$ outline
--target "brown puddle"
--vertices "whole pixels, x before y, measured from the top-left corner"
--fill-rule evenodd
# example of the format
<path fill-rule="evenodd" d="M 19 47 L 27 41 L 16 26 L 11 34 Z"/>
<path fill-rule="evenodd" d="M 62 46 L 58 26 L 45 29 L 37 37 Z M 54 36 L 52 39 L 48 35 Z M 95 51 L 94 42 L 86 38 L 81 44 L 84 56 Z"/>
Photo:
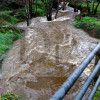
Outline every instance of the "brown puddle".
<path fill-rule="evenodd" d="M 56 84 L 55 88 L 56 87 L 57 87 L 61 85 L 66 79 L 66 77 L 38 77 L 37 82 L 27 81 L 26 83 L 26 87 L 28 87 L 32 89 L 39 90 L 43 88 L 45 89 L 51 87 L 49 86 L 54 87 L 52 86 Z"/>

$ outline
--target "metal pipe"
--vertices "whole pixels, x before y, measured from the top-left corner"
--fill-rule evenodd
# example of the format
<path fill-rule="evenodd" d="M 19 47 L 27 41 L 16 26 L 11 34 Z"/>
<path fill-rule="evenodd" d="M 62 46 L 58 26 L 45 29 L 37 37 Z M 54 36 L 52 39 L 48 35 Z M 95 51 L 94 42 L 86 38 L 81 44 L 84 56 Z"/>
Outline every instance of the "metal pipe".
<path fill-rule="evenodd" d="M 92 100 L 95 93 L 97 89 L 100 84 L 100 74 L 99 76 L 95 84 L 95 85 L 88 98 L 88 100 Z"/>
<path fill-rule="evenodd" d="M 93 79 L 100 68 L 100 60 L 99 60 L 96 66 L 93 70 L 93 71 L 88 78 L 85 83 L 80 90 L 74 100 L 82 100 L 82 98 L 87 90 Z"/>
<path fill-rule="evenodd" d="M 98 43 L 98 44 L 95 48 L 84 60 L 75 70 L 68 78 L 61 86 L 49 100 L 59 100 L 63 99 L 63 98 L 70 89 L 72 86 L 76 81 L 82 73 L 87 66 L 96 54 L 100 49 L 100 43 Z"/>

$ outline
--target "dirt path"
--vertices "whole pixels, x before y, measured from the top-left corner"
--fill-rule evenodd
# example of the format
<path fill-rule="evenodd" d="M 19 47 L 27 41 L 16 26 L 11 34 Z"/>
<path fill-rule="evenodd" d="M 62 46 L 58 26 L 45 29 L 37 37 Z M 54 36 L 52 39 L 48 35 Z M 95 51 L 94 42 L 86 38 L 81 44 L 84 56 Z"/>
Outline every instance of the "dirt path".
<path fill-rule="evenodd" d="M 25 33 L 25 38 L 16 41 L 13 45 L 11 50 L 9 51 L 8 56 L 5 60 L 2 67 L 2 83 L 5 87 L 5 91 L 8 90 L 12 91 L 17 94 L 20 93 L 25 97 L 25 100 L 47 100 L 58 88 L 66 79 L 75 68 L 88 54 L 97 44 L 98 40 L 88 36 L 83 30 L 77 29 L 73 26 L 74 16 L 76 15 L 73 11 L 73 9 L 69 7 L 67 12 L 59 12 L 58 17 L 57 19 L 50 22 L 47 22 L 45 17 L 41 17 L 33 18 L 31 21 L 31 26 L 29 27 L 26 26 L 26 22 L 24 22 L 17 24 L 17 26 L 26 30 Z M 90 74 L 92 67 L 93 69 L 94 59 L 91 64 L 89 66 L 84 72 L 81 76 L 78 81 L 65 98 L 65 100 L 72 100 L 76 94 L 78 90 L 86 79 L 88 77 L 86 76 Z M 88 93 L 91 89 L 89 88 L 85 97 L 83 100 L 86 100 Z M 1 89 L 2 91 L 2 86 Z"/>

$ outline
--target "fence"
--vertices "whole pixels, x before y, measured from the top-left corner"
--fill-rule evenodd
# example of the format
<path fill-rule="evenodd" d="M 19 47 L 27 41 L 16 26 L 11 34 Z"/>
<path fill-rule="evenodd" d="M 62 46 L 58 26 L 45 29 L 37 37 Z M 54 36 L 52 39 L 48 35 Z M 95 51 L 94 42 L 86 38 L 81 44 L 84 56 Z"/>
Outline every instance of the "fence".
<path fill-rule="evenodd" d="M 85 69 L 94 57 L 94 56 L 98 57 L 96 59 L 96 66 L 93 70 L 93 71 L 88 78 L 85 83 L 80 90 L 74 99 L 75 100 L 82 100 L 82 98 L 84 95 L 90 84 L 100 69 L 100 64 L 99 55 L 100 57 L 99 53 L 100 47 L 100 43 L 98 43 L 98 44 L 94 49 L 93 51 L 92 49 L 92 51 L 84 60 L 75 70 L 68 78 L 61 86 L 54 94 L 49 100 L 62 100 L 64 97 L 74 84 Z M 96 90 L 100 83 L 100 76 L 98 75 L 99 76 L 95 85 L 91 93 L 90 92 L 90 97 L 89 95 L 88 100 L 92 100 L 93 97 L 96 91 Z"/>

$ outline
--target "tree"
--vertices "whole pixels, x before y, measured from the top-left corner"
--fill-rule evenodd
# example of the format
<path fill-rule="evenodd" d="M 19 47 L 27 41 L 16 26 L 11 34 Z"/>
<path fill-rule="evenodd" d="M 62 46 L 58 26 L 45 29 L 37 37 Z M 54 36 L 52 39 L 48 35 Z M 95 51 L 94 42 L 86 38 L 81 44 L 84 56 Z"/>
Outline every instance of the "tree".
<path fill-rule="evenodd" d="M 32 16 L 32 0 L 29 0 L 29 8 L 30 16 Z"/>
<path fill-rule="evenodd" d="M 98 3 L 95 8 L 94 13 L 95 15 L 97 12 L 97 10 L 99 6 L 100 2 L 100 0 L 97 0 Z"/>
<path fill-rule="evenodd" d="M 51 21 L 52 19 L 52 10 L 53 4 L 53 0 L 49 0 L 48 3 L 48 7 L 46 16 L 48 21 Z"/>
<path fill-rule="evenodd" d="M 87 4 L 88 12 L 89 15 L 90 13 L 94 15 L 97 13 L 97 10 L 99 6 L 100 2 L 100 0 L 93 0 L 92 12 L 90 12 L 90 9 L 89 4 L 92 2 L 88 0 L 86 0 Z M 97 4 L 97 5 L 95 4 L 96 2 Z M 96 7 L 94 6 L 96 5 Z"/>
<path fill-rule="evenodd" d="M 29 5 L 29 1 L 28 0 L 24 0 L 25 7 L 26 11 L 27 22 L 27 26 L 29 26 L 30 22 L 30 14 Z"/>
<path fill-rule="evenodd" d="M 59 1 L 57 0 L 53 0 L 53 8 L 55 8 L 57 10 L 59 3 Z"/>
<path fill-rule="evenodd" d="M 87 0 L 86 0 L 88 12 L 88 14 L 90 14 L 90 10 L 89 3 L 91 1 Z"/>
<path fill-rule="evenodd" d="M 94 10 L 95 0 L 93 0 L 93 2 L 92 13 L 94 13 Z"/>

